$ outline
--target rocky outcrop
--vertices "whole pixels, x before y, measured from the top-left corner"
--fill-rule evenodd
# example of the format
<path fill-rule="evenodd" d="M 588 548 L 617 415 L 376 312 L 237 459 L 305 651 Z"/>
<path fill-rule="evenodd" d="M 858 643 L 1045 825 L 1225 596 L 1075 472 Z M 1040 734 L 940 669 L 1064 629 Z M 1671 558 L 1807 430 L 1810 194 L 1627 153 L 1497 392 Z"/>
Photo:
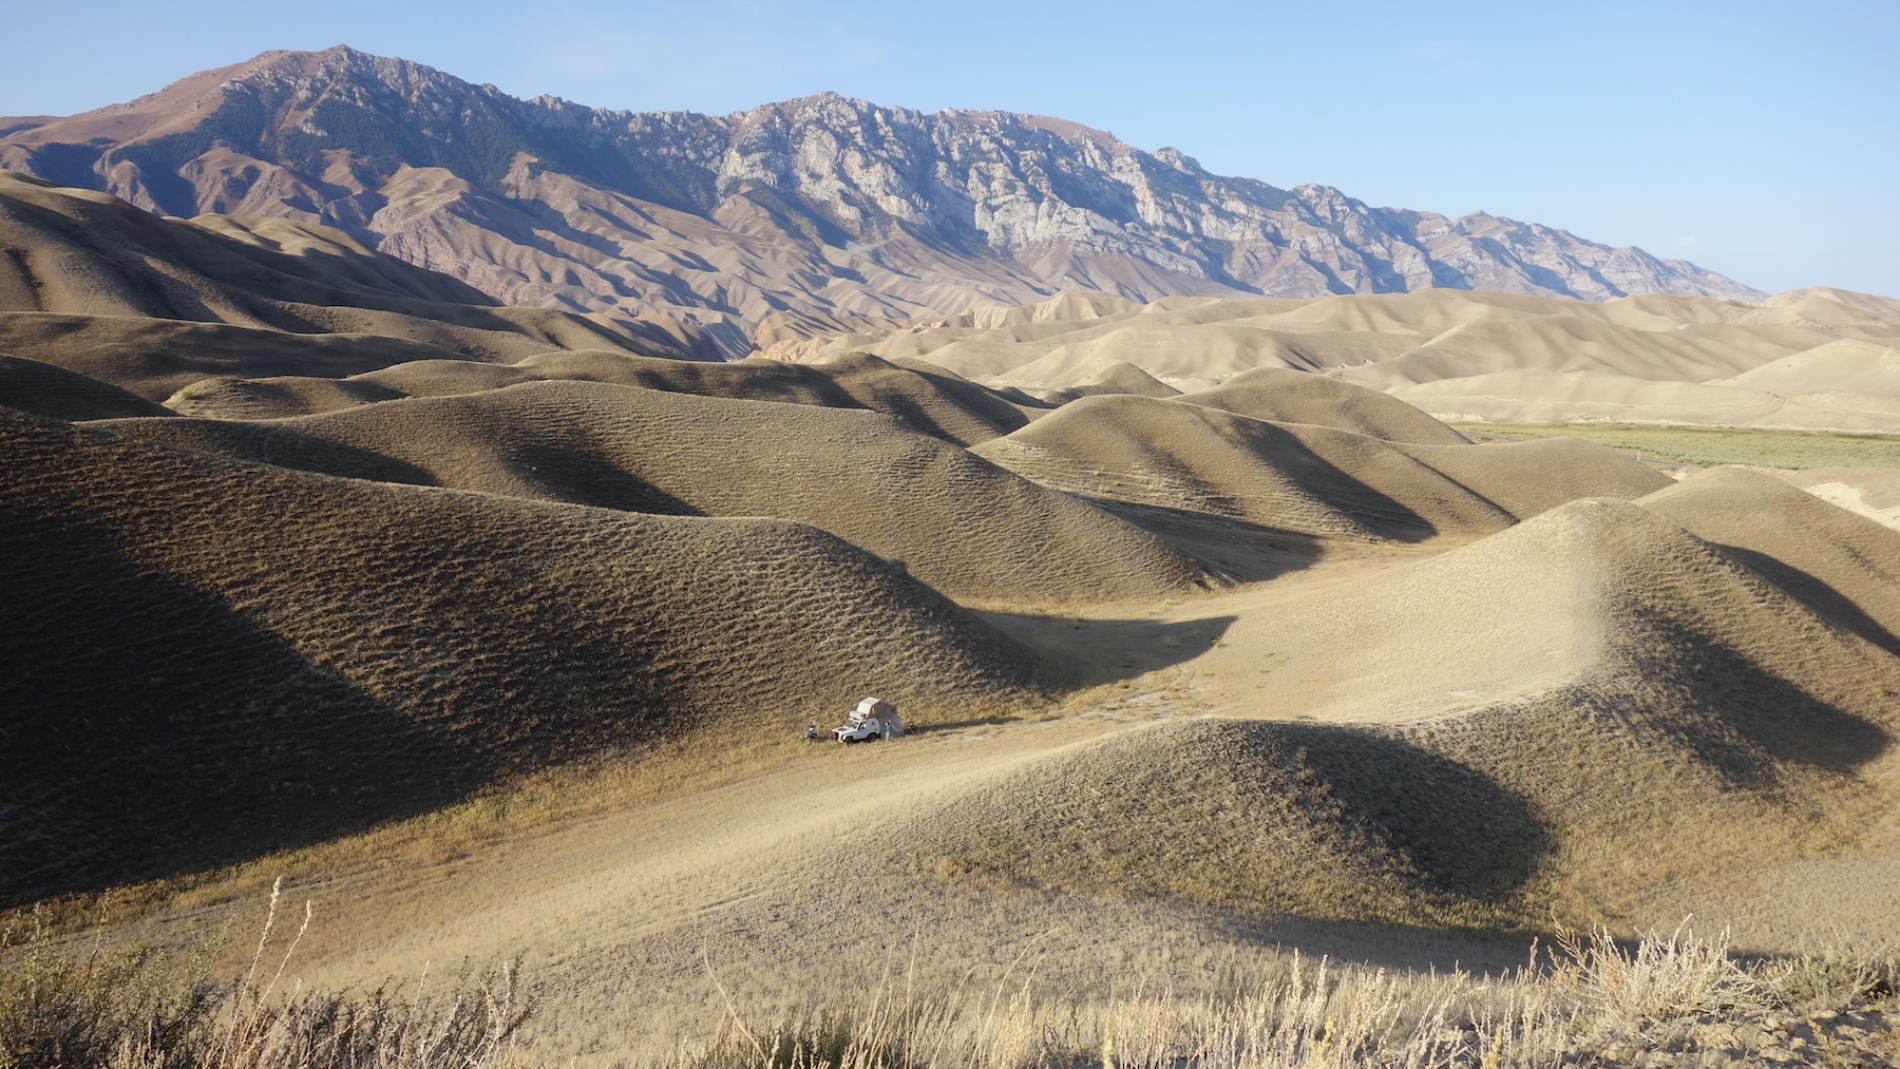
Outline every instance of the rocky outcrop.
<path fill-rule="evenodd" d="M 724 116 L 597 110 L 548 96 L 524 101 L 417 64 L 337 47 L 320 53 L 277 52 L 188 78 L 146 98 L 65 119 L 0 120 L 0 165 L 52 181 L 110 192 L 163 215 L 218 213 L 294 218 L 340 227 L 398 258 L 452 275 L 506 303 L 554 307 L 616 319 L 663 316 L 703 326 L 729 354 L 749 350 L 751 329 L 773 312 L 906 318 L 954 314 L 977 304 L 1026 304 L 1065 290 L 1092 290 L 1145 302 L 1169 295 L 1301 297 L 1447 287 L 1595 299 L 1656 292 L 1756 300 L 1766 295 L 1689 263 L 1589 242 L 1561 230 L 1476 213 L 1460 218 L 1370 206 L 1327 186 L 1277 187 L 1213 174 L 1174 148 L 1147 153 L 1075 123 L 1039 116 L 955 110 L 924 113 L 825 94 Z"/>

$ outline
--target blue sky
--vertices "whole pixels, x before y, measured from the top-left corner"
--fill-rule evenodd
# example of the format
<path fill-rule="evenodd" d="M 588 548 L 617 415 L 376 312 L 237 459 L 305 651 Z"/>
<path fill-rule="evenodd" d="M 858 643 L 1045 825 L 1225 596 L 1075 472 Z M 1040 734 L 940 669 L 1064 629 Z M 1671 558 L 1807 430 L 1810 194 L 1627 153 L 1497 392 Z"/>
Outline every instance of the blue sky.
<path fill-rule="evenodd" d="M 1446 3 L 970 2 L 935 5 L 785 0 L 533 4 L 479 0 L 427 7 L 361 0 L 291 3 L 202 0 L 188 6 L 122 2 L 14 3 L 4 13 L 7 62 L 0 66 L 0 114 L 64 114 L 132 98 L 193 71 L 236 62 L 270 48 L 316 49 L 339 43 L 416 60 L 523 97 L 549 92 L 594 106 L 722 112 L 829 89 L 893 106 L 991 108 L 1056 115 L 1105 129 L 1145 150 L 1173 144 L 1216 171 L 1285 185 L 1324 182 L 1370 203 L 1460 214 L 1478 209 L 1696 262 L 1768 291 L 1826 284 L 1900 297 L 1900 1 L 1812 0 L 1801 5 L 1753 2 Z"/>

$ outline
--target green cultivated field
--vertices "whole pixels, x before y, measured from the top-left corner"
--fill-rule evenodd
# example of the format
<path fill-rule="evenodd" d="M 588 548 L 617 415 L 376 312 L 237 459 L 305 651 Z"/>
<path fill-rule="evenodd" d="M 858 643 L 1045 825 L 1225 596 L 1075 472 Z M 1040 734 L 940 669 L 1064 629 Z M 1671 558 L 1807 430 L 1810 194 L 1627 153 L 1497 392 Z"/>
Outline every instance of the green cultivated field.
<path fill-rule="evenodd" d="M 1900 436 L 1811 433 L 1739 429 L 1642 427 L 1616 424 L 1504 425 L 1453 424 L 1471 435 L 1516 440 L 1547 437 L 1578 437 L 1642 456 L 1706 467 L 1730 464 L 1799 469 L 1829 467 L 1900 467 Z"/>

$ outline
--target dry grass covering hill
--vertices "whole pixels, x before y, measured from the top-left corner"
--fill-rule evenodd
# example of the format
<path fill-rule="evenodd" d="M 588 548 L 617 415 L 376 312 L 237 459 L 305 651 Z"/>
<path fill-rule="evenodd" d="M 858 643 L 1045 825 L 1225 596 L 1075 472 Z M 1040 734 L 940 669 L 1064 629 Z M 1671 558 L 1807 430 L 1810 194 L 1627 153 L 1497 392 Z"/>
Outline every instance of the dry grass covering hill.
<path fill-rule="evenodd" d="M 1633 497 L 1660 488 L 1667 480 L 1608 450 L 1577 442 L 1541 453 L 1528 447 L 1410 446 L 1316 424 L 1278 424 L 1192 403 L 1192 396 L 1167 401 L 1129 396 L 1107 396 L 1079 399 L 1009 437 L 977 447 L 978 454 L 1049 486 L 1097 499 L 1209 515 L 1315 536 L 1379 537 L 1414 541 L 1442 533 L 1487 533 L 1575 497 L 1606 494 Z"/>
<path fill-rule="evenodd" d="M 1463 436 L 1413 406 L 1363 387 L 1289 369 L 1261 368 L 1240 375 L 1218 387 L 1184 396 L 1183 401 L 1268 421 L 1320 425 L 1349 431 L 1386 441 L 1427 445 L 1465 445 Z"/>
<path fill-rule="evenodd" d="M 1564 503 L 1586 497 L 1635 498 L 1667 486 L 1669 478 L 1615 450 L 1585 439 L 1561 437 L 1540 440 L 1484 445 L 1481 449 L 1464 446 L 1402 446 L 1406 453 L 1522 521 Z"/>
<path fill-rule="evenodd" d="M 1007 438 L 978 447 L 978 454 L 1045 485 L 1091 498 L 1226 517 L 1273 528 L 1316 535 L 1426 537 L 1435 529 L 1427 518 L 1314 455 L 1289 428 L 1208 408 L 1129 395 L 1104 395 L 1077 400 Z M 1474 515 L 1487 511 L 1483 504 L 1462 494 Z M 1494 529 L 1510 521 L 1489 509 Z M 1444 482 L 1425 468 L 1417 473 Z"/>
<path fill-rule="evenodd" d="M 1425 533 L 1424 521 L 1397 503 L 1373 494 L 1300 446 L 1283 427 L 1194 406 L 1125 395 L 1102 395 L 1074 401 L 1009 437 L 977 446 L 978 455 L 1045 486 L 1092 499 L 1217 516 L 1305 534 L 1375 537 L 1379 530 Z"/>
<path fill-rule="evenodd" d="M 874 411 L 893 417 L 912 430 L 963 445 L 989 440 L 1022 426 L 1047 410 L 1041 403 L 978 386 L 920 361 L 903 366 L 858 354 L 845 354 L 816 367 L 756 360 L 725 364 L 695 363 L 592 350 L 540 354 L 506 366 L 426 358 L 336 380 L 316 377 L 216 378 L 193 383 L 170 398 L 168 404 L 181 413 L 225 419 L 270 419 L 312 414 L 401 397 L 451 396 L 475 393 L 524 382 L 572 380 L 634 386 L 663 392 Z"/>
<path fill-rule="evenodd" d="M 53 365 L 129 391 L 150 401 L 163 403 L 176 392 L 211 376 L 347 376 L 401 362 L 434 359 L 457 363 L 469 363 L 461 354 L 437 346 L 403 339 L 357 334 L 299 334 L 214 323 L 197 323 L 124 316 L 87 316 L 29 312 L 0 312 L 0 344 L 15 356 Z"/>
<path fill-rule="evenodd" d="M 1311 724 L 1190 722 L 1113 737 L 1024 767 L 915 822 L 898 862 L 939 878 L 1103 895 L 1148 895 L 1320 917 L 1448 925 L 1588 919 L 1627 905 L 1631 890 L 1677 879 L 1711 880 L 1764 862 L 1884 842 L 1876 817 L 1900 798 L 1900 754 L 1894 753 L 1900 664 L 1884 646 L 1838 624 L 1810 590 L 1785 591 L 1763 574 L 1636 504 L 1596 499 L 1570 503 L 1475 544 L 1301 600 L 1286 598 L 1221 630 L 1203 671 L 1237 715 L 1318 720 Z M 1754 498 L 1716 482 L 1705 491 L 1739 513 Z M 1879 540 L 1818 531 L 1838 555 Z"/>
<path fill-rule="evenodd" d="M 155 400 L 208 375 L 348 375 L 403 361 L 443 357 L 506 362 L 552 350 L 587 348 L 677 356 L 700 355 L 695 339 L 669 324 L 629 322 L 614 327 L 552 309 L 496 307 L 491 299 L 453 279 L 372 251 L 338 231 L 303 223 L 207 216 L 189 222 L 158 218 L 104 194 L 58 187 L 0 170 L 0 352 L 71 369 Z"/>
<path fill-rule="evenodd" d="M 1574 676 L 1541 692 L 1527 687 L 1458 718 L 1409 728 L 1419 744 L 1480 771 L 1502 786 L 1532 799 L 1559 845 L 1546 888 L 1561 913 L 1614 915 L 1639 888 L 1673 880 L 1719 882 L 1772 859 L 1891 849 L 1887 817 L 1899 787 L 1893 741 L 1900 724 L 1891 695 L 1900 692 L 1900 665 L 1886 650 L 1841 627 L 1743 563 L 1635 505 L 1581 502 L 1552 511 L 1497 540 L 1556 535 L 1585 544 L 1546 544 L 1546 554 L 1566 553 L 1587 615 L 1570 638 L 1553 634 L 1544 649 L 1517 645 L 1522 662 L 1563 660 L 1585 651 Z M 1495 574 L 1493 592 L 1534 581 L 1521 571 Z M 1513 595 L 1521 620 L 1533 607 Z"/>
<path fill-rule="evenodd" d="M 1514 898 L 1551 848 L 1545 829 L 1524 801 L 1468 768 L 1410 745 L 1392 733 L 1311 725 L 1221 720 L 1164 724 L 1076 747 L 985 784 L 956 801 L 904 823 L 892 863 L 934 878 L 986 884 L 1005 894 L 1035 889 L 1087 896 L 1157 897 L 1328 920 L 1382 919 L 1410 923 L 1478 927 L 1512 923 Z"/>
<path fill-rule="evenodd" d="M 781 521 L 646 516 L 494 496 L 343 480 L 245 464 L 0 412 L 0 536 L 8 561 L 0 591 L 15 624 L 0 631 L 1 810 L 7 817 L 0 894 L 36 895 L 197 868 L 430 808 L 549 762 L 690 734 L 784 731 L 873 687 L 927 719 L 933 709 L 1022 701 L 1038 684 L 1038 659 L 918 582 L 820 530 Z"/>
<path fill-rule="evenodd" d="M 789 1003 L 726 1002 L 718 1031 L 676 1044 L 658 1044 L 618 1063 L 697 1069 L 755 1069 L 762 1061 L 863 1068 L 886 1064 L 895 1050 L 915 1069 L 1029 1069 L 1112 1060 L 1129 1065 L 1193 1064 L 1203 1069 L 1307 1069 L 1317 1058 L 1345 1048 L 1371 1064 L 1406 1068 L 1474 1064 L 1510 1069 L 1625 1061 L 1651 1051 L 1650 1064 L 1775 1063 L 1819 1049 L 1830 1065 L 1879 1065 L 1896 1052 L 1894 970 L 1852 966 L 1819 956 L 1736 962 L 1726 941 L 1704 939 L 1686 925 L 1624 945 L 1605 931 L 1566 934 L 1527 964 L 1495 977 L 1455 972 L 1419 978 L 1319 961 L 1276 962 L 1253 956 L 1225 963 L 1221 994 L 1211 998 L 1141 985 L 1113 1000 L 1093 1003 L 1028 982 L 1004 1002 L 996 991 L 866 977 L 804 989 Z M 16 1063 L 119 1066 L 216 1063 L 232 1069 L 419 1069 L 444 1063 L 478 1069 L 554 1063 L 524 979 L 506 965 L 401 999 L 388 992 L 277 990 L 253 969 L 198 992 L 165 955 L 130 951 L 77 961 L 42 943 L 29 941 L 0 983 L 0 1014 L 16 1026 L 0 1034 L 0 1055 Z"/>
<path fill-rule="evenodd" d="M 9 172 L 0 172 L 0 240 L 9 251 L 0 265 L 0 307 L 16 311 L 229 323 L 301 334 L 364 333 L 437 345 L 480 359 L 586 346 L 638 350 L 642 343 L 583 317 L 547 309 L 496 307 L 492 300 L 454 280 L 375 253 L 341 233 L 306 224 L 219 219 L 184 221 L 158 218 L 107 195 L 58 187 Z"/>
<path fill-rule="evenodd" d="M 0 356 L 0 406 L 57 419 L 72 420 L 171 416 L 175 414 L 161 405 L 130 392 L 64 368 L 31 360 Z"/>
<path fill-rule="evenodd" d="M 981 388 L 923 364 L 902 365 L 861 354 L 836 354 L 815 367 L 755 359 L 725 364 L 651 360 L 619 360 L 604 368 L 592 354 L 549 354 L 520 363 L 547 377 L 593 378 L 662 391 L 751 400 L 785 401 L 826 407 L 863 408 L 891 415 L 912 429 L 964 445 L 984 441 L 1024 425 L 1036 413 L 991 390 Z"/>
<path fill-rule="evenodd" d="M 1157 398 L 1179 397 L 1181 391 L 1155 378 L 1135 365 L 1122 361 L 1110 362 L 1076 386 L 1045 392 L 1043 396 L 1049 401 L 1063 403 L 1085 396 L 1108 394 L 1128 394 Z"/>
<path fill-rule="evenodd" d="M 1021 608 L 1157 597 L 1195 588 L 1200 573 L 1187 559 L 1141 531 L 1081 502 L 1018 477 L 940 440 L 909 432 L 892 418 L 865 411 L 675 394 L 590 382 L 535 382 L 466 396 L 413 399 L 263 425 L 176 418 L 111 424 L 115 431 L 173 445 L 327 473 L 659 514 L 776 517 L 814 525 L 905 567 L 912 576 L 965 603 Z"/>
<path fill-rule="evenodd" d="M 505 384 L 391 400 L 281 421 L 142 418 L 75 427 L 9 416 L 0 541 L 19 562 L 0 591 L 33 625 L 0 637 L 8 709 L 0 797 L 34 834 L 0 857 L 17 895 L 193 869 L 279 846 L 319 843 L 194 885 L 112 935 L 133 942 L 214 920 L 243 888 L 280 868 L 307 882 L 336 925 L 306 948 L 317 988 L 361 985 L 435 961 L 532 955 L 546 1002 L 533 1047 L 551 1061 L 609 1065 L 679 1040 L 702 1052 L 728 1014 L 707 963 L 743 1006 L 843 990 L 915 967 L 918 991 L 1013 983 L 1015 959 L 1073 1015 L 1108 1013 L 1136 988 L 1229 999 L 1236 962 L 1277 962 L 1276 945 L 1402 969 L 1510 966 L 1550 923 L 1655 924 L 1657 903 L 1700 916 L 1772 874 L 1808 865 L 1842 940 L 1887 948 L 1900 809 L 1900 536 L 1763 474 L 1722 469 L 1675 482 L 1605 447 L 1567 438 L 1487 445 L 1401 443 L 1316 423 L 1271 422 L 1177 398 L 1086 396 L 969 452 L 873 412 L 566 380 Z M 868 692 L 894 698 L 920 732 L 891 744 L 733 749 L 723 779 L 692 779 L 664 743 L 691 733 L 792 733 Z M 1149 528 L 1197 518 L 1195 559 L 1293 545 L 1270 580 L 1195 590 L 1159 578 L 1186 562 L 1111 515 Z M 919 580 L 966 600 L 1121 591 L 1131 600 L 1092 609 L 971 616 Z M 332 383 L 360 389 L 462 376 L 448 360 Z M 601 754 L 627 756 L 511 787 L 516 773 Z M 814 524 L 643 514 L 777 512 Z M 1749 951 L 1809 949 L 1762 926 Z M 991 455 L 1049 484 L 1040 488 L 981 462 Z"/>
<path fill-rule="evenodd" d="M 1843 467 L 1829 466 L 1797 471 L 1778 472 L 1779 477 L 1831 503 L 1894 529 L 1900 529 L 1900 469 L 1892 467 Z"/>
<path fill-rule="evenodd" d="M 1640 505 L 1728 552 L 1838 626 L 1900 657 L 1900 550 L 1900 533 L 1826 502 L 1772 476 L 1740 468 L 1720 467 L 1640 500 Z"/>
<path fill-rule="evenodd" d="M 1830 290 L 1795 291 L 1755 303 L 1650 294 L 1595 303 L 1493 293 L 1433 290 L 1406 294 L 1360 295 L 1291 300 L 1166 300 L 1143 306 L 1066 304 L 1056 299 L 1009 315 L 982 308 L 964 316 L 904 324 L 839 322 L 830 338 L 816 332 L 797 345 L 800 360 L 822 359 L 827 349 L 858 349 L 888 357 L 922 357 L 980 381 L 1026 388 L 1073 388 L 1106 363 L 1123 362 L 1189 393 L 1264 367 L 1312 372 L 1389 394 L 1440 418 L 1474 422 L 1623 422 L 1900 433 L 1900 388 L 1891 369 L 1900 339 L 1900 301 Z"/>

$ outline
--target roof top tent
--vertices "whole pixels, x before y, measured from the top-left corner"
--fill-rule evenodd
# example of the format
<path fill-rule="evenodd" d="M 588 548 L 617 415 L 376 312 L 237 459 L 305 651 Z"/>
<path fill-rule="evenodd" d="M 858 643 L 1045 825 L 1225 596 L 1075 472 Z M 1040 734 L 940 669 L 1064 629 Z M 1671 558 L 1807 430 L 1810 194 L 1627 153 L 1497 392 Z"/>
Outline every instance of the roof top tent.
<path fill-rule="evenodd" d="M 868 741 L 879 738 L 894 738 L 902 734 L 903 729 L 896 706 L 880 698 L 871 697 L 863 700 L 848 716 L 849 723 L 834 730 L 834 737 L 843 742 Z"/>

